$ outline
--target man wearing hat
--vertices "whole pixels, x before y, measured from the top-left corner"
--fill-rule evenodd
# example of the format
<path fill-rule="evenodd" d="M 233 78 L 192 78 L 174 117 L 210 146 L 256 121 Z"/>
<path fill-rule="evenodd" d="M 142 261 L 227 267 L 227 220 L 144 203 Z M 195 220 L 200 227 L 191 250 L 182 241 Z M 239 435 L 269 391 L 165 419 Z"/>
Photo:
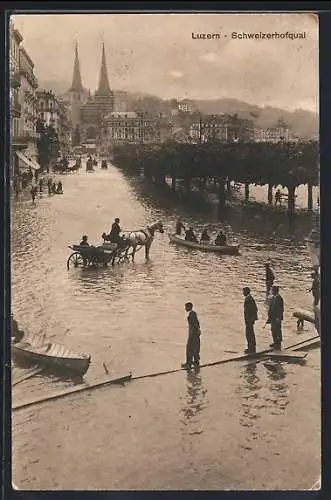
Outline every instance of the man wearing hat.
<path fill-rule="evenodd" d="M 120 219 L 119 218 L 115 218 L 114 222 L 112 225 L 111 230 L 109 236 L 111 242 L 119 244 L 121 240 L 120 237 L 121 229 L 119 223 L 120 223 Z"/>
<path fill-rule="evenodd" d="M 243 294 L 245 298 L 244 303 L 244 314 L 245 328 L 245 332 L 247 343 L 247 349 L 245 349 L 245 353 L 247 354 L 256 352 L 256 341 L 254 329 L 254 324 L 257 319 L 258 321 L 258 309 L 255 301 L 250 292 L 251 292 L 249 287 L 243 287 Z"/>
<path fill-rule="evenodd" d="M 273 342 L 270 346 L 277 350 L 281 350 L 282 334 L 282 324 L 284 313 L 284 301 L 279 292 L 279 286 L 273 285 L 271 290 L 272 294 L 272 298 L 270 302 L 268 313 L 268 319 L 266 323 L 271 325 L 271 330 Z"/>

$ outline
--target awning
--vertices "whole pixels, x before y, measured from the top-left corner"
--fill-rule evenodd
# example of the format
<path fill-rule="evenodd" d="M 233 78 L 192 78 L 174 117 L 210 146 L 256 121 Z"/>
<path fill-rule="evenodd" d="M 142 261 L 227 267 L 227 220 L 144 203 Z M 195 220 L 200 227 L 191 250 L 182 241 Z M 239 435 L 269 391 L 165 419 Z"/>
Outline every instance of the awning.
<path fill-rule="evenodd" d="M 40 169 L 40 165 L 34 160 L 25 156 L 22 152 L 18 151 L 16 151 L 16 154 L 19 159 L 24 163 L 26 167 L 30 168 L 33 170 L 38 170 Z"/>

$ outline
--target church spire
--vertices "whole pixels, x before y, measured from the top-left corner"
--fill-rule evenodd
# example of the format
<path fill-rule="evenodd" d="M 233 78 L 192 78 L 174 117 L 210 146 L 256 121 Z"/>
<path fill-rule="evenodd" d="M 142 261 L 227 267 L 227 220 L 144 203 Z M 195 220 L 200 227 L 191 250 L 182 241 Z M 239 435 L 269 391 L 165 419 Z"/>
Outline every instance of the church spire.
<path fill-rule="evenodd" d="M 102 43 L 102 56 L 100 74 L 99 84 L 98 89 L 95 94 L 101 96 L 105 96 L 111 93 L 108 79 L 107 68 L 105 50 L 104 43 Z"/>
<path fill-rule="evenodd" d="M 73 73 L 72 84 L 70 88 L 71 93 L 72 92 L 83 92 L 84 90 L 82 83 L 80 70 L 80 66 L 78 52 L 78 45 L 76 41 L 75 50 L 75 55 Z"/>

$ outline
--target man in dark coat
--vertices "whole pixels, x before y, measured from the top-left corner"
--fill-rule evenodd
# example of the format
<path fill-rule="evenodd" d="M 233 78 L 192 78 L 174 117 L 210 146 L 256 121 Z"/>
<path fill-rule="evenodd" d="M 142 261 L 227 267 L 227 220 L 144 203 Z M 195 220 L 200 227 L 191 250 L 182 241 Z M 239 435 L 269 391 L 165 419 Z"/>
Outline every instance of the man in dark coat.
<path fill-rule="evenodd" d="M 268 319 L 266 323 L 271 325 L 271 331 L 273 339 L 273 343 L 269 345 L 276 350 L 281 350 L 282 334 L 282 324 L 284 312 L 284 303 L 283 299 L 279 294 L 279 286 L 272 286 L 272 296 L 269 307 L 268 314 Z"/>
<path fill-rule="evenodd" d="M 313 305 L 314 307 L 318 305 L 320 300 L 320 281 L 318 271 L 313 271 L 315 272 L 311 274 L 312 280 L 312 285 L 310 290 L 312 293 L 314 301 L 313 300 Z"/>
<path fill-rule="evenodd" d="M 275 279 L 275 275 L 274 275 L 273 271 L 270 266 L 270 263 L 267 262 L 265 265 L 266 275 L 265 277 L 266 281 L 266 292 L 267 298 L 270 294 L 270 291 Z"/>
<path fill-rule="evenodd" d="M 120 236 L 121 230 L 119 223 L 120 223 L 120 219 L 119 218 L 115 218 L 115 220 L 113 224 L 112 225 L 109 237 L 111 242 L 114 243 L 120 244 L 121 240 Z"/>
<path fill-rule="evenodd" d="M 182 234 L 182 230 L 186 231 L 185 230 L 185 227 L 179 218 L 178 220 L 177 218 L 176 227 L 176 235 L 180 236 Z"/>
<path fill-rule="evenodd" d="M 247 349 L 245 349 L 245 353 L 256 353 L 256 341 L 254 329 L 254 324 L 258 319 L 258 309 L 255 301 L 253 297 L 251 296 L 249 287 L 243 287 L 243 294 L 245 298 L 244 303 L 244 313 L 245 329 L 245 333 L 247 341 Z"/>
<path fill-rule="evenodd" d="M 186 350 L 186 363 L 182 364 L 182 368 L 191 369 L 192 363 L 198 367 L 200 362 L 200 334 L 201 336 L 200 324 L 196 313 L 193 309 L 193 303 L 189 302 L 185 304 L 185 309 L 188 314 L 187 318 L 188 322 L 188 336 Z"/>

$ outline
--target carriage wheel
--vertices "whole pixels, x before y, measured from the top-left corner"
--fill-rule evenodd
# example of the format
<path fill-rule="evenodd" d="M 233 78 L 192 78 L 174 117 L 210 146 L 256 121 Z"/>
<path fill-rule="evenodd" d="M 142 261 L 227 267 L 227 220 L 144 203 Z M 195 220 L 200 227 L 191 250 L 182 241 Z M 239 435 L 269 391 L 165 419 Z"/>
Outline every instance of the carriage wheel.
<path fill-rule="evenodd" d="M 79 252 L 74 252 L 74 253 L 70 255 L 67 261 L 67 270 L 69 270 L 70 266 L 71 265 L 75 267 L 75 268 L 80 267 L 84 267 L 85 263 L 85 260 Z"/>

